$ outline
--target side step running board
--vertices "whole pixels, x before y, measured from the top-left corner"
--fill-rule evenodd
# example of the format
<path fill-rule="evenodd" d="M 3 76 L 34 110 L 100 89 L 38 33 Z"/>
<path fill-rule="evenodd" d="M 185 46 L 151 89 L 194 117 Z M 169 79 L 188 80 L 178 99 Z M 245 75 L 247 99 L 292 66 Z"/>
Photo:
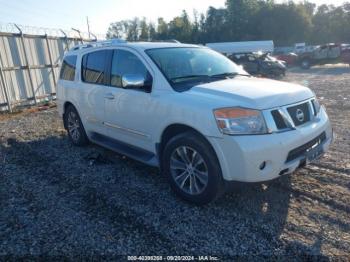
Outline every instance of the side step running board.
<path fill-rule="evenodd" d="M 147 151 L 117 140 L 111 138 L 94 132 L 90 137 L 91 141 L 97 144 L 107 148 L 111 150 L 129 157 L 149 165 L 152 166 L 158 167 L 159 165 L 157 157 L 154 153 Z"/>

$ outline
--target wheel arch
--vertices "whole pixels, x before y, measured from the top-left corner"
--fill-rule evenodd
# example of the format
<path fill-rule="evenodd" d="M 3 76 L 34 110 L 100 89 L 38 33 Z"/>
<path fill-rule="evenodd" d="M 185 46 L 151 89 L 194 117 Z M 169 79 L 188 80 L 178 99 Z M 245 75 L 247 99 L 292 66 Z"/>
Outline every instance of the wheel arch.
<path fill-rule="evenodd" d="M 176 124 L 171 124 L 166 127 L 163 131 L 160 137 L 159 141 L 156 145 L 156 149 L 159 161 L 161 168 L 161 157 L 164 149 L 166 145 L 173 137 L 182 133 L 191 132 L 195 133 L 205 141 L 206 141 L 211 148 L 215 154 L 215 157 L 218 158 L 217 154 L 215 149 L 208 139 L 201 132 L 194 128 L 190 126 L 185 124 L 175 123 Z"/>
<path fill-rule="evenodd" d="M 212 200 L 221 196 L 225 192 L 226 188 L 222 166 L 218 153 L 215 149 L 213 145 L 210 141 L 206 136 L 196 129 L 188 125 L 184 124 L 172 124 L 167 126 L 162 133 L 158 149 L 159 151 L 159 164 L 160 172 L 168 176 L 170 175 L 168 167 L 164 165 L 168 165 L 170 151 L 166 152 L 167 156 L 164 158 L 162 158 L 164 150 L 166 147 L 167 142 L 171 140 L 175 136 L 184 133 L 188 132 L 192 132 L 196 137 L 190 136 L 194 141 L 197 136 L 201 139 L 202 143 L 202 150 L 205 150 L 205 152 L 209 158 L 208 160 L 212 164 L 213 172 L 211 173 L 215 178 L 213 183 L 208 183 L 213 185 L 212 189 L 216 192 L 214 198 L 211 198 Z M 206 200 L 202 200 L 198 199 L 198 203 L 207 203 Z M 189 201 L 194 201 L 193 199 Z"/>

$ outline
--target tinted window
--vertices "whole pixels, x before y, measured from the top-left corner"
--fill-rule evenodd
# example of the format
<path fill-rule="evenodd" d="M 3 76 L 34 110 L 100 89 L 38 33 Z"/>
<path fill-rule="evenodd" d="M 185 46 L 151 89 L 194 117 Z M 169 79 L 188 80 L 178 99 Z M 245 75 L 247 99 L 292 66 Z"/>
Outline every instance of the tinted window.
<path fill-rule="evenodd" d="M 193 85 L 197 82 L 208 81 L 218 81 L 219 78 L 211 77 L 212 76 L 230 73 L 235 74 L 248 74 L 226 57 L 210 49 L 193 47 L 187 48 L 168 48 L 150 49 L 146 51 L 147 53 L 163 73 L 175 90 L 182 90 L 184 86 Z"/>
<path fill-rule="evenodd" d="M 75 73 L 77 56 L 68 56 L 64 58 L 61 69 L 60 75 L 60 79 L 72 81 L 74 81 L 75 77 Z"/>
<path fill-rule="evenodd" d="M 122 76 L 128 74 L 135 74 L 144 76 L 146 80 L 146 86 L 150 87 L 152 81 L 151 76 L 142 62 L 137 56 L 132 53 L 128 51 L 122 50 L 115 50 L 113 53 L 112 65 L 111 70 L 111 85 L 117 87 L 122 87 Z"/>
<path fill-rule="evenodd" d="M 107 51 L 103 50 L 99 51 L 97 51 L 84 55 L 82 61 L 82 81 L 85 82 L 97 84 L 104 84 L 105 82 L 105 64 L 107 56 Z"/>

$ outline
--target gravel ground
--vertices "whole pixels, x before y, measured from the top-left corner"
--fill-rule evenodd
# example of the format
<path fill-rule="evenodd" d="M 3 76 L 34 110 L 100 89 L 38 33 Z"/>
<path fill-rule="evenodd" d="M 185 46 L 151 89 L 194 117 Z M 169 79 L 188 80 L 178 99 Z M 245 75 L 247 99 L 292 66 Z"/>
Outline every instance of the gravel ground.
<path fill-rule="evenodd" d="M 326 106 L 334 127 L 336 139 L 328 153 L 317 162 L 292 174 L 266 184 L 237 184 L 236 189 L 212 204 L 202 207 L 192 206 L 177 199 L 171 191 L 165 179 L 157 170 L 94 145 L 83 148 L 71 146 L 55 108 L 38 112 L 24 113 L 12 116 L 0 116 L 0 257 L 8 255 L 25 256 L 62 256 L 71 257 L 82 256 L 93 257 L 123 255 L 214 255 L 222 257 L 249 255 L 282 256 L 313 256 L 317 259 L 337 256 L 346 260 L 350 258 L 350 89 L 350 67 L 316 67 L 306 71 L 291 69 L 284 80 L 304 84 L 313 89 Z"/>

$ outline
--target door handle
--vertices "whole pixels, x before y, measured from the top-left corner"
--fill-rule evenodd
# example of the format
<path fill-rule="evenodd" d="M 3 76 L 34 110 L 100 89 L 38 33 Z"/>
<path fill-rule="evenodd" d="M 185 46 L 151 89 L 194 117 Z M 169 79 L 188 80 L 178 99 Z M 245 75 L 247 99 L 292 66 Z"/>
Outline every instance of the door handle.
<path fill-rule="evenodd" d="M 111 93 L 107 93 L 106 95 L 105 93 L 105 98 L 108 99 L 112 100 L 116 97 Z"/>

